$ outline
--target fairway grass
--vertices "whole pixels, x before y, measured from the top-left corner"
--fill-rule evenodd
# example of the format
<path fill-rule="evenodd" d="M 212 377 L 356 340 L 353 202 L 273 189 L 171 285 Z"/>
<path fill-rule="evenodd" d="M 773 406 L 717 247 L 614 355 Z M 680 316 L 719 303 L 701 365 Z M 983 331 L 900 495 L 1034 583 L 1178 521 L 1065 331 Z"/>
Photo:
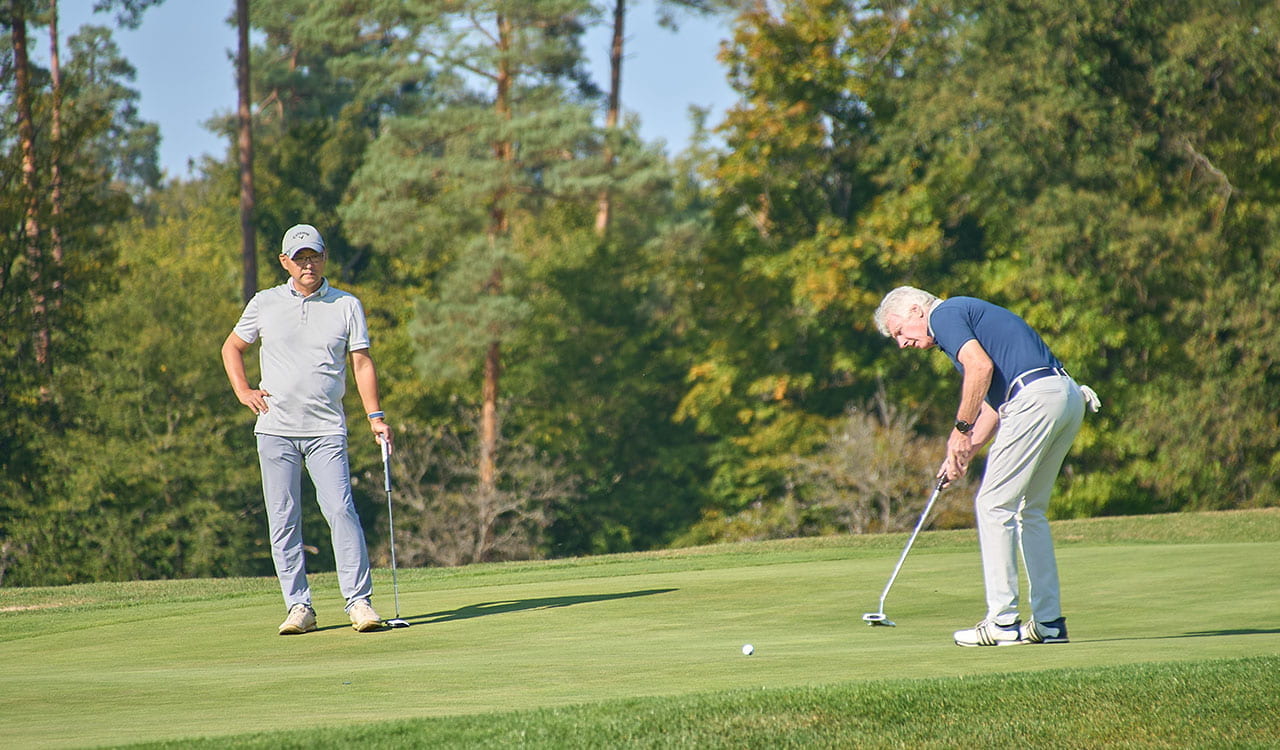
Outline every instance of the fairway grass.
<path fill-rule="evenodd" d="M 1018 742 L 1032 746 L 1276 746 L 1280 664 L 1280 509 L 1062 522 L 1054 524 L 1072 644 L 960 650 L 950 642 L 950 631 L 971 625 L 982 615 L 981 575 L 972 531 L 922 533 L 885 606 L 898 628 L 867 628 L 859 617 L 874 609 L 905 535 L 787 540 L 606 557 L 400 571 L 401 614 L 413 627 L 361 635 L 348 627 L 332 574 L 312 576 L 321 631 L 291 638 L 274 635 L 284 613 L 275 579 L 172 581 L 0 590 L 0 662 L 9 678 L 0 683 L 0 738 L 10 747 L 86 747 L 144 742 L 289 747 L 367 743 L 370 747 L 437 746 L 958 746 Z M 391 617 L 390 571 L 378 571 L 379 610 Z M 742 656 L 743 643 L 755 645 L 755 656 Z"/>
<path fill-rule="evenodd" d="M 805 688 L 740 690 L 667 698 L 613 700 L 564 708 L 396 722 L 138 745 L 134 748 L 186 746 L 244 748 L 362 747 L 367 749 L 417 747 L 444 748 L 506 747 L 573 748 L 691 747 L 706 748 L 974 748 L 978 747 L 1099 748 L 1276 747 L 1280 737 L 1275 717 L 1280 710 L 1280 658 L 1272 657 L 987 675 L 976 677 L 846 683 Z"/>

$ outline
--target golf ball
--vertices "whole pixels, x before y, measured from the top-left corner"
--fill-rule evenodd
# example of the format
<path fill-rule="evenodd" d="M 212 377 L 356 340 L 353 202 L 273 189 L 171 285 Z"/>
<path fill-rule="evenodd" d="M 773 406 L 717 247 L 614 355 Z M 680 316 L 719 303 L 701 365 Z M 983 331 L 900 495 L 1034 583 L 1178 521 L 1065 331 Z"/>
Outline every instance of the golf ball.
<path fill-rule="evenodd" d="M 747 656 L 753 655 L 754 651 L 754 647 L 750 644 L 746 644 L 742 646 L 742 653 Z"/>

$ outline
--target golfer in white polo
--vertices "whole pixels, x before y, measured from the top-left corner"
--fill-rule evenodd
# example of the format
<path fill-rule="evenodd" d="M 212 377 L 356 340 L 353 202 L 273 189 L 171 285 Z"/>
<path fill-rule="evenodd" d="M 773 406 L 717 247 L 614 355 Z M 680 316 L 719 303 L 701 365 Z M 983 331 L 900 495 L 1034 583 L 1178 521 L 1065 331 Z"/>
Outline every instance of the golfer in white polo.
<path fill-rule="evenodd" d="M 874 317 L 879 330 L 903 348 L 927 349 L 937 345 L 950 359 L 963 378 L 955 425 L 947 444 L 947 457 L 937 475 L 953 481 L 964 475 L 975 452 L 994 438 L 975 505 L 987 603 L 986 617 L 972 628 L 954 632 L 954 641 L 961 647 L 1068 642 L 1066 623 L 1061 607 L 1058 572 L 1047 514 L 1052 488 L 1066 455 L 1081 425 L 1086 403 L 1095 412 L 1100 405 L 1094 391 L 1075 382 L 1040 337 L 1024 320 L 1005 308 L 969 296 L 941 300 L 926 291 L 901 286 L 886 295 Z M 1019 551 L 1028 574 L 1031 617 L 1024 625 L 1019 618 Z"/>
<path fill-rule="evenodd" d="M 346 362 L 349 355 L 356 385 L 375 438 L 391 446 L 392 432 L 379 405 L 378 384 L 363 307 L 355 296 L 330 286 L 323 274 L 327 248 L 319 232 L 312 225 L 298 224 L 284 234 L 279 261 L 290 277 L 286 283 L 257 293 L 249 303 L 222 348 L 223 364 L 237 398 L 258 416 L 255 428 L 273 559 L 288 613 L 279 634 L 300 634 L 317 629 L 306 572 L 301 524 L 301 472 L 304 464 L 315 486 L 319 506 L 330 528 L 340 588 L 353 628 L 362 632 L 380 629 L 382 621 L 371 606 L 372 582 L 366 543 L 351 491 L 346 422 L 342 401 L 346 385 Z M 260 339 L 261 387 L 253 389 L 245 374 L 244 353 Z"/>

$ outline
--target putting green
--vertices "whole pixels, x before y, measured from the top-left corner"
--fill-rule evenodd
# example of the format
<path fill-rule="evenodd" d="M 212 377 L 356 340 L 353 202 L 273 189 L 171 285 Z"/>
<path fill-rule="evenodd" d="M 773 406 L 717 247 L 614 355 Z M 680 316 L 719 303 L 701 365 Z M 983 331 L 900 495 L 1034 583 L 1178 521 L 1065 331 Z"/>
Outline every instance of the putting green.
<path fill-rule="evenodd" d="M 0 591 L 0 659 L 9 678 L 0 683 L 0 734 L 9 746 L 67 747 L 223 735 L 588 703 L 613 698 L 681 695 L 730 689 L 796 686 L 1280 654 L 1280 514 L 1261 510 L 1262 526 L 1234 540 L 1183 541 L 1116 532 L 1114 524 L 1059 525 L 1059 560 L 1072 644 L 960 650 L 950 642 L 951 630 L 969 626 L 983 614 L 979 562 L 971 532 L 925 532 L 907 560 L 884 609 L 898 628 L 870 628 L 860 618 L 874 609 L 904 537 L 804 540 L 568 561 L 400 571 L 400 613 L 413 627 L 362 634 L 347 626 L 332 574 L 312 576 L 320 631 L 301 636 L 277 637 L 274 629 L 284 614 L 273 579 L 155 582 Z M 378 571 L 378 608 L 385 618 L 392 616 L 390 571 Z M 744 642 L 756 646 L 752 657 L 740 653 Z"/>

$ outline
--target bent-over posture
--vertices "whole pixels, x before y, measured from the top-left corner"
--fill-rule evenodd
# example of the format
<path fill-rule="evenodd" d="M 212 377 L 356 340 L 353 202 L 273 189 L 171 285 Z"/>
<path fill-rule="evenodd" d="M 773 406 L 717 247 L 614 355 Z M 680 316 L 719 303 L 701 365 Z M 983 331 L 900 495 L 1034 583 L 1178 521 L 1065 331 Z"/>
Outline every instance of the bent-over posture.
<path fill-rule="evenodd" d="M 1100 402 L 1090 388 L 1078 385 L 1040 337 L 1023 319 L 1006 309 L 971 296 L 941 300 L 929 292 L 901 286 L 885 296 L 874 317 L 879 331 L 903 348 L 941 348 L 962 375 L 960 402 L 939 475 L 952 482 L 965 474 L 975 452 L 992 441 L 975 506 L 986 593 L 987 614 L 975 627 L 954 632 L 954 640 L 960 646 L 980 646 L 1069 642 L 1060 599 L 1059 578 L 1047 514 L 1052 487 L 1081 424 L 1086 404 L 1096 412 Z M 1024 561 L 1029 581 L 1030 617 L 1024 625 L 1019 618 L 1019 551 Z"/>

